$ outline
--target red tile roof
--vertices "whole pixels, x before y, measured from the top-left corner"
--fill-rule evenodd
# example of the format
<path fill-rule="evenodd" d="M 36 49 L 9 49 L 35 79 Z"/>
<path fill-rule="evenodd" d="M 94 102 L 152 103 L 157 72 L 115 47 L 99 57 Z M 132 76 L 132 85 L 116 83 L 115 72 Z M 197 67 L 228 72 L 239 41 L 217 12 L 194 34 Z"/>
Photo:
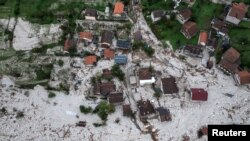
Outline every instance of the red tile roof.
<path fill-rule="evenodd" d="M 190 36 L 190 38 L 194 36 L 198 31 L 198 28 L 196 23 L 189 21 L 185 23 L 184 23 L 181 30 L 183 30 L 181 31 L 189 35 L 187 36 Z"/>
<path fill-rule="evenodd" d="M 91 41 L 93 40 L 93 36 L 91 32 L 79 32 L 79 38 L 82 39 L 88 40 Z"/>
<path fill-rule="evenodd" d="M 97 57 L 93 55 L 89 56 L 88 56 L 84 58 L 84 64 L 87 65 L 94 65 L 97 61 Z"/>
<path fill-rule="evenodd" d="M 192 100 L 205 101 L 207 101 L 208 95 L 208 94 L 204 89 L 198 88 L 191 88 L 191 94 Z"/>
<path fill-rule="evenodd" d="M 199 39 L 199 43 L 206 43 L 208 39 L 208 33 L 206 31 L 202 31 L 201 33 L 200 31 Z"/>
<path fill-rule="evenodd" d="M 107 59 L 113 59 L 114 58 L 114 54 L 115 54 L 114 50 L 112 50 L 108 48 L 107 47 L 104 51 L 104 57 Z"/>
<path fill-rule="evenodd" d="M 242 20 L 247 12 L 248 10 L 248 6 L 243 3 L 233 3 L 231 9 L 229 13 L 229 17 L 230 16 L 234 17 L 240 20 Z"/>
<path fill-rule="evenodd" d="M 70 39 L 66 39 L 66 41 L 65 41 L 63 50 L 65 51 L 69 51 L 69 50 L 71 47 L 71 43 Z"/>
<path fill-rule="evenodd" d="M 225 59 L 231 63 L 233 63 L 237 61 L 240 57 L 240 53 L 236 50 L 233 48 L 229 48 L 223 55 L 223 59 Z"/>
<path fill-rule="evenodd" d="M 246 71 L 242 71 L 238 73 L 240 80 L 240 84 L 242 85 L 246 84 L 250 84 L 250 72 Z"/>
<path fill-rule="evenodd" d="M 121 2 L 116 2 L 114 8 L 114 14 L 122 14 L 124 11 L 124 4 Z"/>

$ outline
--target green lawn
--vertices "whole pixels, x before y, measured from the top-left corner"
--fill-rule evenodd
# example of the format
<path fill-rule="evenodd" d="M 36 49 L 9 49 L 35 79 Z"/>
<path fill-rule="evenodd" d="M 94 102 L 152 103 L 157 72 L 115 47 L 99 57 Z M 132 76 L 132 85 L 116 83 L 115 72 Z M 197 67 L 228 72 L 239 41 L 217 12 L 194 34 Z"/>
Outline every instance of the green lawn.
<path fill-rule="evenodd" d="M 180 33 L 181 27 L 182 26 L 174 17 L 169 20 L 164 19 L 156 23 L 152 24 L 150 19 L 146 18 L 153 31 L 157 37 L 158 38 L 164 42 L 164 41 L 169 40 L 172 45 L 173 45 L 174 49 L 177 49 L 182 46 L 186 44 L 197 44 L 198 40 L 198 34 L 194 37 L 188 40 Z M 224 5 L 214 4 L 210 2 L 208 2 L 204 0 L 197 0 L 196 2 L 191 9 L 193 14 L 191 20 L 196 22 L 200 30 L 206 30 L 210 29 L 210 22 L 213 17 L 218 17 L 223 11 Z M 143 3 L 144 10 L 144 14 L 147 13 L 147 14 L 151 13 L 151 11 L 159 9 L 162 9 L 167 11 L 171 10 L 173 6 L 172 5 L 170 0 L 167 0 L 167 2 L 163 1 L 151 2 L 153 3 L 147 2 L 144 0 Z M 185 3 L 181 3 L 181 9 L 186 8 L 188 7 Z"/>
<path fill-rule="evenodd" d="M 231 39 L 231 46 L 233 47 L 240 52 L 241 56 L 242 67 L 250 69 L 250 38 L 246 35 L 249 35 L 250 31 L 250 28 L 235 27 L 230 30 L 229 35 Z M 239 25 L 249 25 L 250 23 L 250 22 L 246 22 L 245 24 L 244 22 Z"/>

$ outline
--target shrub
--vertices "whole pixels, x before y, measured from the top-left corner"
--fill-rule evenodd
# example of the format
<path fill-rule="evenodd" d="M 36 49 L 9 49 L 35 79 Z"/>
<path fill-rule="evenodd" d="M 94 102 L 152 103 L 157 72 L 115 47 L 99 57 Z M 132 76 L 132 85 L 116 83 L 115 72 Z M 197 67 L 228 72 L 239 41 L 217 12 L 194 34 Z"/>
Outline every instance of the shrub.
<path fill-rule="evenodd" d="M 115 108 L 114 105 L 110 104 L 109 104 L 105 101 L 101 101 L 96 107 L 93 112 L 93 113 L 97 113 L 98 116 L 103 120 L 107 120 L 108 114 L 115 112 Z"/>
<path fill-rule="evenodd" d="M 2 108 L 1 109 L 2 114 L 3 113 L 7 113 L 7 111 L 5 107 L 4 107 Z"/>
<path fill-rule="evenodd" d="M 152 47 L 143 47 L 144 52 L 150 57 L 152 57 L 155 51 Z"/>
<path fill-rule="evenodd" d="M 61 68 L 64 64 L 65 63 L 61 60 L 60 61 L 59 59 L 58 64 Z"/>
<path fill-rule="evenodd" d="M 25 91 L 24 95 L 28 97 L 29 97 L 30 92 L 29 91 Z"/>
<path fill-rule="evenodd" d="M 52 98 L 56 96 L 56 94 L 52 92 L 49 92 L 48 97 L 48 98 Z"/>
<path fill-rule="evenodd" d="M 91 113 L 93 111 L 91 107 L 90 106 L 88 107 L 83 106 L 85 105 L 80 105 L 80 111 L 85 114 Z"/>
<path fill-rule="evenodd" d="M 18 112 L 17 113 L 16 118 L 20 118 L 24 117 L 24 113 L 20 111 Z"/>

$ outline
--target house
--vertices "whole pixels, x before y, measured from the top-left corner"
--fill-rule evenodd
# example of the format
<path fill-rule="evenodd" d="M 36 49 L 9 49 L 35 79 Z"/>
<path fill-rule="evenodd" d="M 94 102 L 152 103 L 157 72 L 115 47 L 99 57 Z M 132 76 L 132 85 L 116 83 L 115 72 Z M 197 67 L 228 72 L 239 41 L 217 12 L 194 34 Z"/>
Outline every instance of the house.
<path fill-rule="evenodd" d="M 201 31 L 199 37 L 198 44 L 204 46 L 205 46 L 208 40 L 208 33 L 205 31 Z"/>
<path fill-rule="evenodd" d="M 182 24 L 183 24 L 188 21 L 191 17 L 192 15 L 192 11 L 189 9 L 182 9 L 184 10 L 180 10 L 178 14 L 176 15 L 176 19 Z"/>
<path fill-rule="evenodd" d="M 127 64 L 127 57 L 124 55 L 117 55 L 117 57 L 116 55 L 114 59 L 116 64 L 123 65 Z"/>
<path fill-rule="evenodd" d="M 158 107 L 157 109 L 156 107 L 156 111 L 160 121 L 162 122 L 167 121 L 171 121 L 172 119 L 170 112 L 168 109 L 162 107 Z"/>
<path fill-rule="evenodd" d="M 96 20 L 96 19 L 98 15 L 97 16 L 97 11 L 94 9 L 90 9 L 88 7 L 85 11 L 85 19 L 90 20 Z"/>
<path fill-rule="evenodd" d="M 124 12 L 124 4 L 121 2 L 116 2 L 114 6 L 114 10 L 113 14 L 114 16 L 118 16 L 118 17 L 122 15 Z"/>
<path fill-rule="evenodd" d="M 216 30 L 218 35 L 223 36 L 227 35 L 228 33 L 228 28 L 224 21 L 217 19 L 214 18 L 211 22 L 211 27 L 215 30 Z"/>
<path fill-rule="evenodd" d="M 198 31 L 198 29 L 197 24 L 191 21 L 187 21 L 189 22 L 184 23 L 181 29 L 181 33 L 188 39 L 193 38 L 191 37 L 195 36 Z"/>
<path fill-rule="evenodd" d="M 108 95 L 114 92 L 116 92 L 116 87 L 113 81 L 109 82 L 103 83 L 96 83 L 94 86 L 93 91 L 94 95 L 100 95 L 106 98 L 107 98 Z"/>
<path fill-rule="evenodd" d="M 86 45 L 88 45 L 92 42 L 93 38 L 93 36 L 91 32 L 79 32 L 79 41 L 83 41 Z"/>
<path fill-rule="evenodd" d="M 123 102 L 124 98 L 123 97 L 123 93 L 118 92 L 116 93 L 110 93 L 108 96 L 108 102 L 111 104 L 121 104 Z"/>
<path fill-rule="evenodd" d="M 112 74 L 111 70 L 107 69 L 103 69 L 102 72 L 103 70 L 103 75 L 102 73 L 103 78 L 112 78 Z"/>
<path fill-rule="evenodd" d="M 133 112 L 130 106 L 131 105 L 123 105 L 123 116 L 128 116 L 129 117 L 133 115 Z"/>
<path fill-rule="evenodd" d="M 107 48 L 105 48 L 103 54 L 105 59 L 113 59 L 115 55 L 115 51 L 111 49 Z"/>
<path fill-rule="evenodd" d="M 238 72 L 238 68 L 240 64 L 240 53 L 236 50 L 233 48 L 229 48 L 223 55 L 220 62 L 219 61 L 218 67 L 223 71 L 228 74 L 233 74 Z"/>
<path fill-rule="evenodd" d="M 155 114 L 155 110 L 154 107 L 149 100 L 146 101 L 140 100 L 137 102 L 137 106 L 139 109 L 139 114 L 141 115 L 139 115 L 141 119 L 144 119 L 153 114 Z"/>
<path fill-rule="evenodd" d="M 248 11 L 248 6 L 241 2 L 242 3 L 234 3 L 232 4 L 230 9 L 225 19 L 226 21 L 236 25 L 238 25 L 245 16 L 245 15 Z"/>
<path fill-rule="evenodd" d="M 237 73 L 234 75 L 234 76 L 236 83 L 240 85 L 250 84 L 250 72 L 246 71 L 241 71 Z"/>
<path fill-rule="evenodd" d="M 72 49 L 74 45 L 73 44 L 73 40 L 69 39 L 66 39 L 64 43 L 63 51 L 66 53 L 68 53 L 70 49 Z"/>
<path fill-rule="evenodd" d="M 165 11 L 161 10 L 154 10 L 156 11 L 152 11 L 151 14 L 151 18 L 153 22 L 159 21 L 165 14 Z"/>
<path fill-rule="evenodd" d="M 84 58 L 84 64 L 87 66 L 93 66 L 97 64 L 97 57 L 95 55 L 91 55 Z"/>
<path fill-rule="evenodd" d="M 117 45 L 116 43 L 117 48 L 124 49 L 130 49 L 131 47 L 131 42 L 128 40 L 117 40 Z"/>
<path fill-rule="evenodd" d="M 179 90 L 178 89 L 175 78 L 171 76 L 172 77 L 166 78 L 162 78 L 161 81 L 161 89 L 164 95 L 165 94 L 174 94 L 178 93 Z"/>
<path fill-rule="evenodd" d="M 208 95 L 207 91 L 203 90 L 205 89 L 197 88 L 191 88 L 191 99 L 195 101 L 207 101 L 208 97 Z"/>
<path fill-rule="evenodd" d="M 203 56 L 202 52 L 203 52 L 202 46 L 198 45 L 186 45 L 183 49 L 183 53 L 189 56 L 202 58 Z"/>
<path fill-rule="evenodd" d="M 101 47 L 105 48 L 109 48 L 112 44 L 113 37 L 113 35 L 114 37 L 113 32 L 109 31 L 105 31 L 102 33 L 101 42 Z"/>
<path fill-rule="evenodd" d="M 153 78 L 151 71 L 150 72 L 149 68 L 140 68 L 138 72 L 140 86 L 142 86 L 146 84 L 152 84 L 156 82 L 156 80 L 154 76 Z"/>
<path fill-rule="evenodd" d="M 139 31 L 134 32 L 133 34 L 133 38 L 135 42 L 143 41 L 142 40 L 142 36 L 141 31 L 137 30 Z"/>
<path fill-rule="evenodd" d="M 217 47 L 217 39 L 215 38 L 209 38 L 207 42 L 206 47 L 210 52 L 214 52 Z"/>
<path fill-rule="evenodd" d="M 135 76 L 130 76 L 129 81 L 130 79 L 130 84 L 133 85 L 137 84 L 137 81 Z"/>

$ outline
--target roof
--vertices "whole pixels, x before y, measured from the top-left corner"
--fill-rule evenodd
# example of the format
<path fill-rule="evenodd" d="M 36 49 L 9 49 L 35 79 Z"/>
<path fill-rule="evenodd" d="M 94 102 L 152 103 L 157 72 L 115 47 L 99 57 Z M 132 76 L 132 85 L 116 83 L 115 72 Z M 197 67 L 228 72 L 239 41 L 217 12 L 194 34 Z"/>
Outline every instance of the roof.
<path fill-rule="evenodd" d="M 103 72 L 102 76 L 105 78 L 108 78 L 112 77 L 112 73 L 111 70 L 107 69 L 104 69 L 102 70 Z"/>
<path fill-rule="evenodd" d="M 123 102 L 123 93 L 119 93 L 121 92 L 117 93 L 112 93 L 108 95 L 108 99 L 109 103 L 116 104 L 114 103 L 119 103 Z"/>
<path fill-rule="evenodd" d="M 188 52 L 196 55 L 198 55 L 202 53 L 202 47 L 201 46 L 191 45 L 186 45 L 184 48 L 185 51 L 190 51 Z"/>
<path fill-rule="evenodd" d="M 134 32 L 133 35 L 134 40 L 138 41 L 142 40 L 142 36 L 141 31 L 137 30 L 139 31 Z"/>
<path fill-rule="evenodd" d="M 248 10 L 248 6 L 243 3 L 233 3 L 231 8 L 228 14 L 228 15 L 236 18 L 240 20 L 241 20 L 245 17 L 245 13 L 246 14 Z"/>
<path fill-rule="evenodd" d="M 189 9 L 182 9 L 184 10 L 180 10 L 179 13 L 184 19 L 185 20 L 189 19 L 189 17 L 190 19 L 192 15 L 192 11 Z"/>
<path fill-rule="evenodd" d="M 169 110 L 165 108 L 161 107 L 157 107 L 159 108 L 156 108 L 157 113 L 158 112 L 161 119 L 161 121 L 167 121 L 171 120 L 171 115 Z"/>
<path fill-rule="evenodd" d="M 208 94 L 204 89 L 198 88 L 191 88 L 191 94 L 192 100 L 207 101 L 208 95 Z"/>
<path fill-rule="evenodd" d="M 94 9 L 87 8 L 85 11 L 85 16 L 97 17 L 97 11 Z"/>
<path fill-rule="evenodd" d="M 116 87 L 113 81 L 109 82 L 103 83 L 97 83 L 94 85 L 94 89 L 92 90 L 94 90 L 94 94 L 97 95 L 100 93 L 101 95 L 106 97 L 107 96 L 111 93 L 116 91 Z"/>
<path fill-rule="evenodd" d="M 208 33 L 205 31 L 201 31 L 203 32 L 200 32 L 199 38 L 199 42 L 201 43 L 203 43 L 201 42 L 206 43 L 208 39 Z"/>
<path fill-rule="evenodd" d="M 168 78 L 162 78 L 162 82 L 163 92 L 165 94 L 169 94 L 178 93 L 178 88 L 176 84 L 176 81 L 174 77 L 170 77 Z"/>
<path fill-rule="evenodd" d="M 228 31 L 227 25 L 224 23 L 224 21 L 217 19 L 213 19 L 211 22 L 212 28 L 215 28 L 213 29 L 218 30 L 224 33 L 227 33 Z"/>
<path fill-rule="evenodd" d="M 198 29 L 197 24 L 191 21 L 187 21 L 189 22 L 184 23 L 182 27 L 182 31 L 188 33 L 192 38 L 198 31 Z"/>
<path fill-rule="evenodd" d="M 138 109 L 139 107 L 140 115 L 143 116 L 149 115 L 155 113 L 155 110 L 153 106 L 148 99 L 147 101 L 140 100 L 137 102 Z"/>
<path fill-rule="evenodd" d="M 70 51 L 68 50 L 72 47 L 72 43 L 70 39 L 66 39 L 65 41 L 63 50 L 66 51 Z"/>
<path fill-rule="evenodd" d="M 239 64 L 237 63 L 232 63 L 226 60 L 227 59 L 223 59 L 219 62 L 219 66 L 220 66 L 231 72 L 235 73 L 239 71 L 238 70 Z"/>
<path fill-rule="evenodd" d="M 122 14 L 124 11 L 124 4 L 121 2 L 116 2 L 114 8 L 114 12 L 112 13 L 117 14 Z"/>
<path fill-rule="evenodd" d="M 104 50 L 104 57 L 108 59 L 113 59 L 114 58 L 114 54 L 115 54 L 114 50 L 107 48 L 105 49 Z"/>
<path fill-rule="evenodd" d="M 87 65 L 94 65 L 97 61 L 97 57 L 94 55 L 90 55 L 92 56 L 88 56 L 84 58 L 84 64 Z"/>
<path fill-rule="evenodd" d="M 241 71 L 238 73 L 240 80 L 240 84 L 242 85 L 246 84 L 250 84 L 250 72 L 246 71 Z"/>
<path fill-rule="evenodd" d="M 154 10 L 156 11 L 152 11 L 153 17 L 155 18 L 159 18 L 163 16 L 164 16 L 165 12 L 162 10 Z"/>
<path fill-rule="evenodd" d="M 123 105 L 123 115 L 126 116 L 131 116 L 133 113 L 131 108 L 130 105 Z"/>
<path fill-rule="evenodd" d="M 126 64 L 127 62 L 127 57 L 124 55 L 119 55 L 115 56 L 114 60 L 115 58 L 115 63 L 118 64 Z"/>
<path fill-rule="evenodd" d="M 240 57 L 240 53 L 238 51 L 231 47 L 232 48 L 230 48 L 223 54 L 222 58 L 224 61 L 224 59 L 230 62 L 231 63 L 233 63 L 237 61 Z"/>
<path fill-rule="evenodd" d="M 138 73 L 139 79 L 140 80 L 148 80 L 152 78 L 152 74 L 149 69 L 150 68 L 140 68 Z"/>
<path fill-rule="evenodd" d="M 101 42 L 102 43 L 106 43 L 111 44 L 112 42 L 113 36 L 113 32 L 109 31 L 105 31 L 102 33 Z"/>
<path fill-rule="evenodd" d="M 85 39 L 93 41 L 91 40 L 93 40 L 93 36 L 91 32 L 79 32 L 79 38 L 81 39 Z"/>
<path fill-rule="evenodd" d="M 117 40 L 117 47 L 124 49 L 129 49 L 131 46 L 131 42 L 127 40 Z"/>

